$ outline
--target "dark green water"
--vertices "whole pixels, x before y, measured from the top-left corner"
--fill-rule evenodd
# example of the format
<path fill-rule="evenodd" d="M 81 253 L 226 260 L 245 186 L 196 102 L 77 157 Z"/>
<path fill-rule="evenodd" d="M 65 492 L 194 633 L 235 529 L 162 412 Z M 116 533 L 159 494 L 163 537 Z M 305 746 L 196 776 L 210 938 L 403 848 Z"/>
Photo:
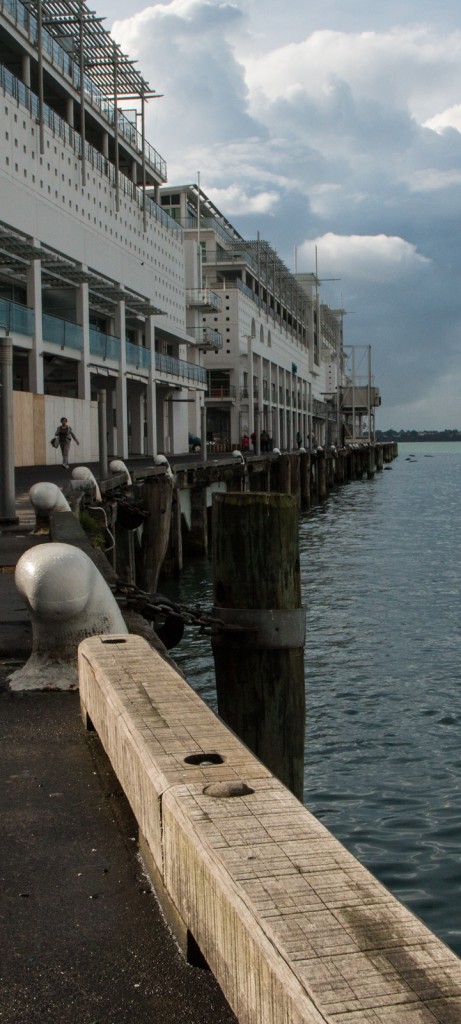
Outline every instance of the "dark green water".
<path fill-rule="evenodd" d="M 307 720 L 306 725 L 305 804 L 389 888 L 461 956 L 461 546 L 459 542 L 461 479 L 461 444 L 401 445 L 398 460 L 374 479 L 351 483 L 331 494 L 326 504 L 303 517 L 300 527 L 303 602 L 306 607 L 307 636 L 305 654 Z M 210 641 L 189 627 L 179 648 L 171 652 L 193 686 L 215 708 L 214 672 Z M 186 567 L 179 582 L 168 585 L 168 593 L 186 604 L 212 605 L 212 567 L 205 559 Z"/>

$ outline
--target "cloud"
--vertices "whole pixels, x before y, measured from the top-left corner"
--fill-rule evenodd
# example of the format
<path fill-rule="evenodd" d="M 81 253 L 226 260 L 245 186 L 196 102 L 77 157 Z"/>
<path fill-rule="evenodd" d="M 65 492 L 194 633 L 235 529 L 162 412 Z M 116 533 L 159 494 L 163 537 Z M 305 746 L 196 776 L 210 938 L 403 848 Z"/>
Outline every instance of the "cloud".
<path fill-rule="evenodd" d="M 151 104 L 148 111 L 148 124 L 162 134 L 175 152 L 203 141 L 225 142 L 230 138 L 254 136 L 259 130 L 247 112 L 247 91 L 242 67 L 234 60 L 231 46 L 235 33 L 243 32 L 245 18 L 236 4 L 206 0 L 172 0 L 166 4 L 155 4 L 129 18 L 114 23 L 112 33 L 125 51 L 138 58 L 151 83 L 165 98 L 154 101 L 157 109 L 153 113 Z"/>
<path fill-rule="evenodd" d="M 415 246 L 401 238 L 382 235 L 372 236 L 339 236 L 330 232 L 320 237 L 306 241 L 299 248 L 298 253 L 301 258 L 312 256 L 312 252 L 316 250 L 322 264 L 327 266 L 334 273 L 339 273 L 356 282 L 372 281 L 380 285 L 402 281 L 402 275 L 411 275 L 431 268 L 431 259 L 418 253 Z"/>
<path fill-rule="evenodd" d="M 321 278 L 341 278 L 322 285 L 322 300 L 347 308 L 346 337 L 351 343 L 372 344 L 374 374 L 384 396 L 379 425 L 393 426 L 392 416 L 406 407 L 411 417 L 419 417 L 427 404 L 442 402 L 434 414 L 445 424 L 442 381 L 455 379 L 461 328 L 458 300 L 461 245 L 456 227 L 461 215 L 461 35 L 457 7 L 420 0 L 375 5 L 359 0 L 350 5 L 331 0 L 314 8 L 287 0 L 282 15 L 274 0 L 166 0 L 118 21 L 112 31 L 124 50 L 138 60 L 143 74 L 164 97 L 147 104 L 147 138 L 167 160 L 170 184 L 195 181 L 200 170 L 202 187 L 243 236 L 266 238 L 290 267 L 295 247 L 305 270 L 314 270 L 316 245 Z"/>
<path fill-rule="evenodd" d="M 328 107 L 340 87 L 340 83 L 345 83 L 356 98 L 365 97 L 388 107 L 405 108 L 420 122 L 437 112 L 439 101 L 450 93 L 457 98 L 461 84 L 461 31 L 437 35 L 425 27 L 395 28 L 385 33 L 369 32 L 352 33 L 328 31 L 318 31 L 298 42 L 288 44 L 272 52 L 245 58 L 246 79 L 252 98 L 252 106 L 257 114 L 263 102 L 275 103 L 282 95 L 289 102 L 297 100 L 301 94 L 316 100 L 321 107 Z"/>
<path fill-rule="evenodd" d="M 217 207 L 226 212 L 227 216 L 237 216 L 241 214 L 265 214 L 273 212 L 279 200 L 279 195 L 274 191 L 255 192 L 252 196 L 236 185 L 223 189 L 210 187 L 207 191 L 208 196 Z"/>
<path fill-rule="evenodd" d="M 461 133 L 461 104 L 456 104 L 439 113 L 428 119 L 424 122 L 425 126 L 430 128 L 440 134 L 447 128 L 454 128 Z"/>

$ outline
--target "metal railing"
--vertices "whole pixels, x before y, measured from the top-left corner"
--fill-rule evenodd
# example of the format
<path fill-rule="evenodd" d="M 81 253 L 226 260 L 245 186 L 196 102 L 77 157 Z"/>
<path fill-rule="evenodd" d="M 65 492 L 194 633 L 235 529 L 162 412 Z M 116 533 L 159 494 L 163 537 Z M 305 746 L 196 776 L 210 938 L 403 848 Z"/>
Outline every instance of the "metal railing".
<path fill-rule="evenodd" d="M 80 68 L 78 63 L 66 52 L 53 35 L 43 28 L 42 33 L 42 48 L 52 64 L 64 77 L 68 78 L 75 89 L 80 89 Z M 10 17 L 16 26 L 20 27 L 28 37 L 33 46 L 38 46 L 38 22 L 34 14 L 19 0 L 0 0 L 0 10 Z M 113 126 L 115 118 L 114 105 L 110 104 L 88 75 L 84 73 L 83 80 L 85 100 L 92 106 Z M 122 111 L 117 111 L 118 133 L 142 156 L 142 136 Z M 144 154 L 147 162 L 156 171 L 163 182 L 167 182 L 167 170 L 166 163 L 157 151 L 144 139 Z"/>
<path fill-rule="evenodd" d="M 186 302 L 189 307 L 200 308 L 208 308 L 213 310 L 220 311 L 222 307 L 222 300 L 219 294 L 207 288 L 200 289 L 196 288 L 194 289 L 186 289 Z"/>
<path fill-rule="evenodd" d="M 232 385 L 221 385 L 223 386 L 210 385 L 207 394 L 206 398 L 215 400 L 220 399 L 235 399 L 236 395 L 236 388 Z"/>
<path fill-rule="evenodd" d="M 197 382 L 206 385 L 207 381 L 207 374 L 204 368 L 196 365 L 163 353 L 155 352 L 155 371 L 183 379 Z"/>
<path fill-rule="evenodd" d="M 200 326 L 189 329 L 189 333 L 193 333 L 197 340 L 198 347 L 208 347 L 216 349 L 219 349 L 223 347 L 223 337 L 221 332 L 209 327 Z"/>
<path fill-rule="evenodd" d="M 120 193 L 131 199 L 140 209 L 144 209 L 144 200 L 147 213 L 171 233 L 182 239 L 183 230 L 155 201 L 123 174 L 119 171 L 118 180 Z M 0 64 L 0 87 L 28 111 L 36 122 L 39 117 L 39 98 L 27 86 L 2 64 Z M 82 148 L 81 136 L 48 105 L 43 103 L 43 123 L 53 134 L 71 147 L 77 156 L 81 158 Z M 116 167 L 99 151 L 86 140 L 85 145 L 85 157 L 88 164 L 107 178 L 111 186 L 116 187 Z"/>

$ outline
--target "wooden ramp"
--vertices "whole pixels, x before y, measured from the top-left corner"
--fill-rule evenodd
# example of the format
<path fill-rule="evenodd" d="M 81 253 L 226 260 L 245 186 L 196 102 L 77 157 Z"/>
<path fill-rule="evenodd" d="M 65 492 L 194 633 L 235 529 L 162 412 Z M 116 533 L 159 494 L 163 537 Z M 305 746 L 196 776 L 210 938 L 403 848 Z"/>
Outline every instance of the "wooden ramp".
<path fill-rule="evenodd" d="M 82 713 L 96 729 L 138 821 L 146 865 L 162 899 L 167 898 L 175 921 L 193 936 L 241 1024 L 454 1024 L 461 1021 L 461 961 L 392 895 L 263 766 L 205 705 L 186 682 L 140 636 L 104 637 L 85 639 L 78 650 Z"/>

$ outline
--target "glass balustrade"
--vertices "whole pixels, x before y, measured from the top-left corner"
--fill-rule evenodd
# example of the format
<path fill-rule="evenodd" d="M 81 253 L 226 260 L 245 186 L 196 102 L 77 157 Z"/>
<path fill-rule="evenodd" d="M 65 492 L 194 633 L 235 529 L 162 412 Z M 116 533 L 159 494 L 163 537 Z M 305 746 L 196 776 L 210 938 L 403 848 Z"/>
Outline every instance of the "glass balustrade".
<path fill-rule="evenodd" d="M 0 299 L 0 332 L 6 331 L 23 335 L 30 337 L 34 335 L 35 323 L 35 317 L 33 309 L 6 299 Z"/>

